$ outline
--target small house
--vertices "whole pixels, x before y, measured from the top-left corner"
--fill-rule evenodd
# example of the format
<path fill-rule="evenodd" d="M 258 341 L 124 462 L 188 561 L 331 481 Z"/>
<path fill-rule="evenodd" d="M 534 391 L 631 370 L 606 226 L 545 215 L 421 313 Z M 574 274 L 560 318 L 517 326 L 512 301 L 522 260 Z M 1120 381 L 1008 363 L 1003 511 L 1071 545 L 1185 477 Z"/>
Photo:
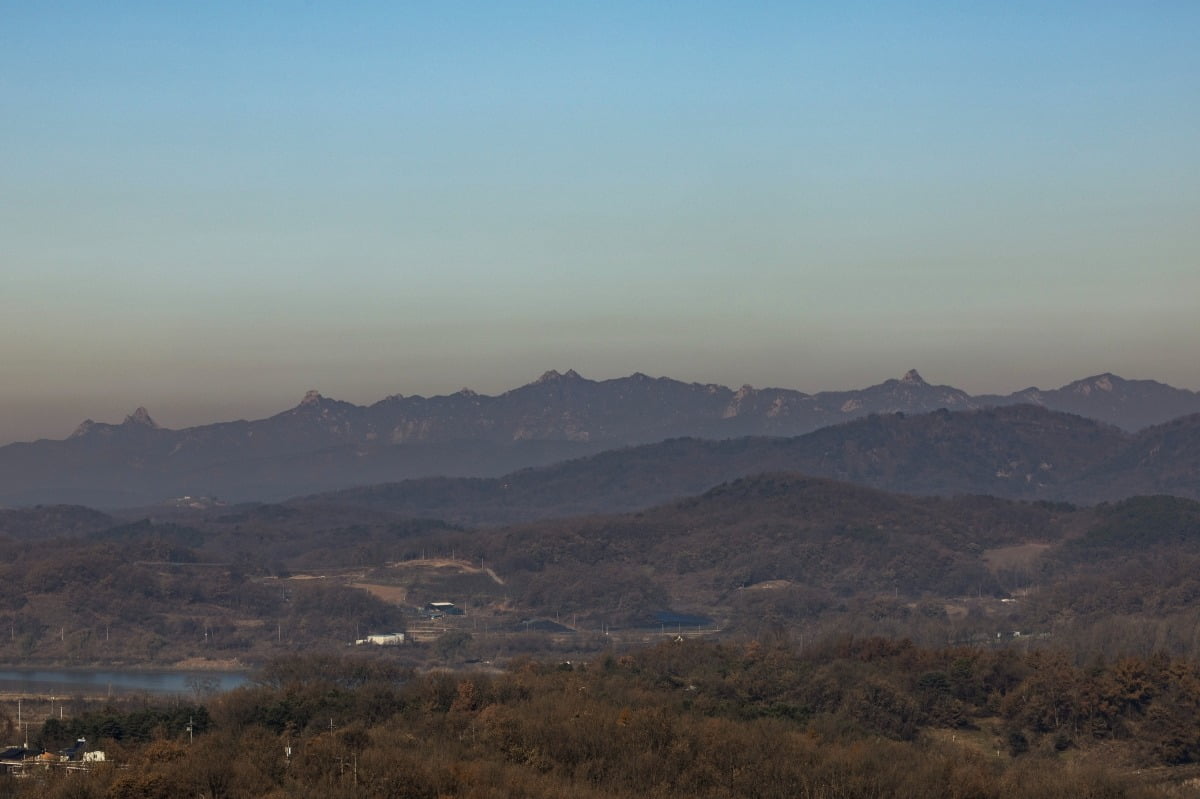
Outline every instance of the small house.
<path fill-rule="evenodd" d="M 0 760 L 5 761 L 22 761 L 28 758 L 35 756 L 38 752 L 20 745 L 7 747 L 0 751 Z"/>
<path fill-rule="evenodd" d="M 355 641 L 355 645 L 399 646 L 403 644 L 405 640 L 405 633 L 399 632 L 400 633 L 377 634 L 368 636 Z"/>

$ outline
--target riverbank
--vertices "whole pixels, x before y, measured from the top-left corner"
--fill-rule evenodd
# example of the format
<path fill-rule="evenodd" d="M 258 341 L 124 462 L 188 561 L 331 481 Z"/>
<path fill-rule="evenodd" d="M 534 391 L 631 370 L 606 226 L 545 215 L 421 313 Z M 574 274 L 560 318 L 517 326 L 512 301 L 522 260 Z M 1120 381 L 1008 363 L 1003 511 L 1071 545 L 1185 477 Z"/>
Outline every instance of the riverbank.
<path fill-rule="evenodd" d="M 133 673 L 138 672 L 234 672 L 249 673 L 257 668 L 256 664 L 245 662 L 238 658 L 219 659 L 192 657 L 176 661 L 160 662 L 109 660 L 84 662 L 53 659 L 23 659 L 19 661 L 0 661 L 0 671 L 20 671 L 51 670 L 68 672 L 73 671 L 84 672 L 102 670 L 108 670 Z"/>

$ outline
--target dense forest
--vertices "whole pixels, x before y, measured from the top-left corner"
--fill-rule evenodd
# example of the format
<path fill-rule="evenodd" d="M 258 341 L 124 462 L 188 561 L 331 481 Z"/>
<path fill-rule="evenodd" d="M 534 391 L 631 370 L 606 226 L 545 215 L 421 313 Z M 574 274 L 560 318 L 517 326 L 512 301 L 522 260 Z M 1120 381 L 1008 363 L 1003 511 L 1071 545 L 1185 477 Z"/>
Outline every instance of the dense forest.
<path fill-rule="evenodd" d="M 94 707 L 71 718 L 46 720 L 35 741 L 52 752 L 83 736 L 108 759 L 86 771 L 31 766 L 26 777 L 0 777 L 0 796 L 86 799 L 150 797 L 600 797 L 1136 797 L 1197 795 L 1194 764 L 1200 762 L 1200 663 L 1163 654 L 1095 662 L 1080 668 L 1060 652 L 956 647 L 926 650 L 905 640 L 840 638 L 808 645 L 772 637 L 721 644 L 679 641 L 580 662 L 517 660 L 501 671 L 413 671 L 388 659 L 310 655 L 272 661 L 246 687 L 194 703 L 155 705 L 143 699 Z"/>

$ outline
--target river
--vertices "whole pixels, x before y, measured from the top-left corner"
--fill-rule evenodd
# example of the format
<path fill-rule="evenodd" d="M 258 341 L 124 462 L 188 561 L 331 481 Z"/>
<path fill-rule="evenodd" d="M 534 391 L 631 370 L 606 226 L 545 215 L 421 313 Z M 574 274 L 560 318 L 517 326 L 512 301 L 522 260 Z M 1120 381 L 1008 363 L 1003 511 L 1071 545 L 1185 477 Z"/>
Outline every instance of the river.
<path fill-rule="evenodd" d="M 32 669 L 0 669 L 0 694 L 71 697 L 76 695 L 89 696 L 140 693 L 164 695 L 231 690 L 245 683 L 248 679 L 245 673 L 204 671 L 198 672 L 161 671 L 82 670 Z"/>

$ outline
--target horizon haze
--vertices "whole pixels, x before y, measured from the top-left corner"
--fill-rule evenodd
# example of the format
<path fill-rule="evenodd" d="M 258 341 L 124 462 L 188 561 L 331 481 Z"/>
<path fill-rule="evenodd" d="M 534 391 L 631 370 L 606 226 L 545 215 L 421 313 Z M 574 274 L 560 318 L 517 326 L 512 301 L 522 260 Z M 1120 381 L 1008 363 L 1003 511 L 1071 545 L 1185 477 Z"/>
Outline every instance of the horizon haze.
<path fill-rule="evenodd" d="M 66 432 L 29 439 L 0 439 L 0 447 L 12 443 L 28 443 L 43 439 L 60 440 L 70 437 L 91 424 L 114 425 L 129 421 L 170 430 L 181 430 L 240 421 L 260 421 L 307 405 L 310 400 L 319 399 L 346 402 L 360 408 L 367 408 L 383 401 L 401 397 L 433 399 L 445 398 L 464 391 L 494 399 L 536 384 L 548 378 L 576 378 L 591 384 L 621 382 L 640 374 L 653 380 L 668 380 L 686 384 L 717 387 L 732 390 L 751 388 L 757 391 L 795 391 L 812 396 L 824 393 L 861 392 L 891 384 L 910 384 L 929 387 L 945 387 L 962 392 L 962 387 L 943 380 L 927 380 L 918 369 L 911 369 L 902 374 L 887 375 L 860 386 L 837 386 L 805 391 L 776 383 L 731 385 L 710 380 L 680 380 L 670 375 L 646 375 L 640 372 L 610 377 L 596 377 L 580 373 L 574 369 L 550 369 L 533 379 L 495 391 L 478 391 L 470 386 L 461 386 L 455 391 L 399 393 L 395 392 L 358 400 L 312 388 L 305 391 L 302 396 L 287 398 L 282 404 L 264 409 L 260 414 L 214 418 L 204 418 L 179 424 L 167 421 L 178 414 L 160 415 L 156 409 L 143 403 L 110 417 L 86 416 L 71 424 Z M 1130 378 L 1106 371 L 1097 374 L 1078 377 L 1052 385 L 1026 385 L 1010 391 L 990 392 L 964 392 L 972 398 L 1010 398 L 1008 404 L 1022 392 L 1031 389 L 1052 392 L 1085 383 L 1106 384 L 1105 378 L 1114 377 L 1129 382 L 1147 381 L 1171 389 L 1192 390 L 1149 378 Z M 1112 391 L 1113 387 L 1106 385 L 1098 391 Z M 1091 386 L 1083 386 L 1085 393 L 1090 393 Z M 1118 405 L 1130 399 L 1121 396 Z"/>
<path fill-rule="evenodd" d="M 434 6 L 216 3 L 185 7 L 119 1 L 107 4 L 25 5 L 6 9 L 0 31 L 0 145 L 9 156 L 0 165 L 0 442 L 67 436 L 83 419 L 118 420 L 143 405 L 166 427 L 263 416 L 291 406 L 309 389 L 362 405 L 392 394 L 502 393 L 553 367 L 603 379 L 638 371 L 688 381 L 819 390 L 866 387 L 915 366 L 928 378 L 979 394 L 1052 387 L 1102 372 L 1200 390 L 1195 304 L 1200 288 L 1195 220 L 1200 218 L 1199 5 L 1187 3 L 836 4 L 610 3 Z"/>

